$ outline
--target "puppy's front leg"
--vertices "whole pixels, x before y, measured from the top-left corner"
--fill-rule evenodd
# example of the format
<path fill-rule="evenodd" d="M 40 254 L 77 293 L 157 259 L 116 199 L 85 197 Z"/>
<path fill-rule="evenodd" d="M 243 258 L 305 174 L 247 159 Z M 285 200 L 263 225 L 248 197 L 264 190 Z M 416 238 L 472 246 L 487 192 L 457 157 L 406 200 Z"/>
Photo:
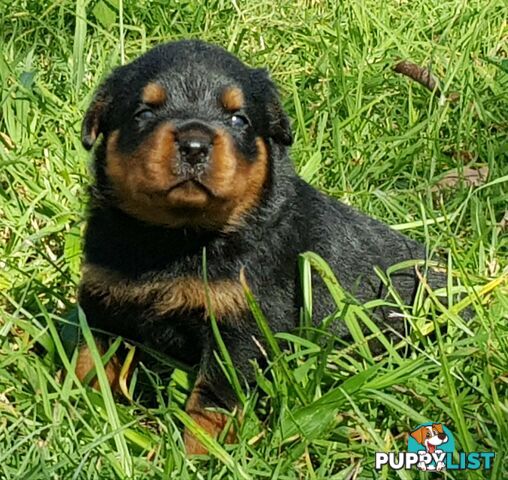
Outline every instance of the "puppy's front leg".
<path fill-rule="evenodd" d="M 193 419 L 199 425 L 213 438 L 218 438 L 228 423 L 229 416 L 215 410 L 222 409 L 232 412 L 241 408 L 237 397 L 218 363 L 214 353 L 219 351 L 211 331 L 202 356 L 199 373 L 195 385 L 187 402 L 186 411 Z M 254 376 L 252 367 L 249 360 L 259 355 L 255 345 L 251 340 L 251 333 L 243 329 L 221 325 L 221 335 L 240 380 L 251 382 Z M 207 454 L 207 450 L 186 427 L 184 434 L 185 449 L 188 454 Z M 234 443 L 237 435 L 231 427 L 225 437 L 226 443 Z"/>
<path fill-rule="evenodd" d="M 85 344 L 79 347 L 78 356 L 75 371 L 76 375 L 81 382 L 83 382 L 89 373 L 95 368 L 95 364 L 89 346 Z M 119 386 L 119 381 L 122 364 L 116 353 L 109 361 L 108 361 L 104 367 L 109 384 L 113 390 L 118 390 Z M 95 337 L 94 339 L 100 355 L 103 356 L 107 350 L 107 344 L 102 338 Z M 96 375 L 90 382 L 90 384 L 94 389 L 99 390 L 99 383 Z"/>

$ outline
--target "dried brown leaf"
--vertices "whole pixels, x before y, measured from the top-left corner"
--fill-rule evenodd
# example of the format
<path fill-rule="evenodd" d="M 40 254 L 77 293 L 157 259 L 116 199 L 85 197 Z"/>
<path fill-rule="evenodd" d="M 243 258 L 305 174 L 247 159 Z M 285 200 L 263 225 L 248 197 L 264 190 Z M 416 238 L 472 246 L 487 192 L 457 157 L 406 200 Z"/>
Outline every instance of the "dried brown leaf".
<path fill-rule="evenodd" d="M 489 169 L 487 165 L 479 168 L 464 167 L 460 170 L 456 169 L 452 169 L 443 176 L 432 189 L 433 191 L 453 188 L 461 184 L 470 187 L 475 187 L 484 184 L 487 179 L 489 174 Z"/>

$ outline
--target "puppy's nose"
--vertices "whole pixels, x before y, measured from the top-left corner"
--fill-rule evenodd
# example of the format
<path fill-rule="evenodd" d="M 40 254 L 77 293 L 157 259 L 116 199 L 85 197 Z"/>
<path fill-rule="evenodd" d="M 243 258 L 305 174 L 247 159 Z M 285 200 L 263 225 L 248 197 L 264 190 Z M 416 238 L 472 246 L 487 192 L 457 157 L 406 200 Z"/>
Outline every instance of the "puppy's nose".
<path fill-rule="evenodd" d="M 207 162 L 210 153 L 212 141 L 211 134 L 201 129 L 191 128 L 178 132 L 176 136 L 178 147 L 182 162 L 186 163 L 190 165 L 195 165 Z"/>
<path fill-rule="evenodd" d="M 444 433 L 440 433 L 439 432 L 438 437 L 440 440 L 443 440 L 448 436 Z"/>
<path fill-rule="evenodd" d="M 198 139 L 190 139 L 179 142 L 179 150 L 183 160 L 189 164 L 193 165 L 206 162 L 209 154 L 210 148 L 210 142 L 205 141 Z"/>

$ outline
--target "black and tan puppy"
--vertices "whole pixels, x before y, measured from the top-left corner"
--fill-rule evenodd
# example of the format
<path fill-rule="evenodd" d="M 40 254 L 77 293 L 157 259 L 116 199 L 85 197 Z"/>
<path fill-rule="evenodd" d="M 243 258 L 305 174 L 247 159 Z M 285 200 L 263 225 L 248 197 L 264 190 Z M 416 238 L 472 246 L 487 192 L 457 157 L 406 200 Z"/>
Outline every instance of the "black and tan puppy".
<path fill-rule="evenodd" d="M 162 44 L 128 65 L 117 68 L 100 87 L 84 119 L 82 142 L 90 150 L 101 134 L 94 156 L 95 182 L 91 190 L 90 210 L 85 242 L 85 258 L 79 300 L 91 326 L 144 343 L 189 364 L 199 365 L 199 376 L 186 409 L 212 436 L 218 436 L 226 421 L 223 415 L 209 411 L 207 407 L 234 408 L 237 401 L 214 357 L 215 342 L 210 325 L 202 269 L 202 253 L 206 246 L 210 304 L 220 324 L 221 335 L 237 368 L 248 382 L 253 379 L 249 360 L 262 356 L 252 339 L 260 336 L 246 304 L 239 276 L 242 268 L 274 331 L 287 331 L 297 326 L 301 304 L 297 255 L 310 249 L 327 259 L 343 286 L 363 302 L 386 294 L 373 266 L 384 269 L 403 260 L 426 257 L 422 246 L 331 198 L 321 194 L 296 176 L 287 151 L 292 142 L 291 128 L 275 87 L 265 70 L 249 68 L 223 49 L 196 40 Z M 319 281 L 313 288 L 315 321 L 334 311 L 333 303 Z M 410 303 L 417 287 L 417 277 L 411 271 L 391 279 L 402 298 Z M 82 379 L 92 366 L 87 349 L 81 349 L 77 373 Z M 204 450 L 188 433 L 185 446 L 191 454 Z M 106 368 L 112 384 L 116 381 L 117 368 L 113 362 Z M 347 329 L 338 324 L 338 334 L 347 338 Z"/>

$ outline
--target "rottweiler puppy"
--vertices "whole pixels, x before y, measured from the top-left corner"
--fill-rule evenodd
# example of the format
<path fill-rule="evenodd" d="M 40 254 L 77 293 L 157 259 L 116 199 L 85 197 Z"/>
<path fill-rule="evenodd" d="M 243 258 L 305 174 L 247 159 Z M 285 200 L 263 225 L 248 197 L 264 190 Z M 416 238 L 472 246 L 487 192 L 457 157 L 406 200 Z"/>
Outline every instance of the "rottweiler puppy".
<path fill-rule="evenodd" d="M 265 69 L 250 68 L 224 49 L 196 40 L 168 43 L 156 47 L 129 64 L 115 69 L 99 88 L 84 118 L 81 139 L 86 150 L 94 147 L 94 182 L 90 192 L 89 215 L 84 244 L 85 257 L 78 299 L 92 327 L 141 342 L 186 363 L 200 366 L 197 380 L 187 404 L 187 412 L 215 438 L 226 424 L 226 417 L 207 407 L 236 408 L 237 400 L 213 354 L 216 346 L 209 319 L 211 308 L 219 324 L 221 336 L 238 371 L 248 383 L 254 380 L 249 360 L 263 357 L 252 337 L 261 338 L 248 307 L 239 278 L 242 270 L 274 331 L 288 331 L 298 326 L 302 302 L 298 262 L 299 253 L 312 251 L 325 258 L 345 288 L 363 302 L 388 295 L 373 268 L 385 269 L 407 259 L 425 259 L 425 247 L 313 188 L 296 175 L 288 150 L 292 142 L 291 127 L 275 86 Z M 313 287 L 314 320 L 318 322 L 336 309 L 323 284 L 316 277 Z M 419 282 L 414 271 L 407 271 L 391 279 L 403 301 L 411 303 Z M 86 347 L 79 352 L 77 375 L 83 379 L 94 365 Z M 187 431 L 184 438 L 189 454 L 206 451 Z M 112 361 L 105 367 L 112 385 L 118 378 L 118 361 Z M 378 316 L 402 331 L 402 322 L 380 309 Z M 347 339 L 348 331 L 339 321 L 335 328 L 337 335 Z M 208 303 L 202 261 L 205 248 L 207 263 Z M 98 346 L 104 351 L 103 339 L 97 337 Z"/>

